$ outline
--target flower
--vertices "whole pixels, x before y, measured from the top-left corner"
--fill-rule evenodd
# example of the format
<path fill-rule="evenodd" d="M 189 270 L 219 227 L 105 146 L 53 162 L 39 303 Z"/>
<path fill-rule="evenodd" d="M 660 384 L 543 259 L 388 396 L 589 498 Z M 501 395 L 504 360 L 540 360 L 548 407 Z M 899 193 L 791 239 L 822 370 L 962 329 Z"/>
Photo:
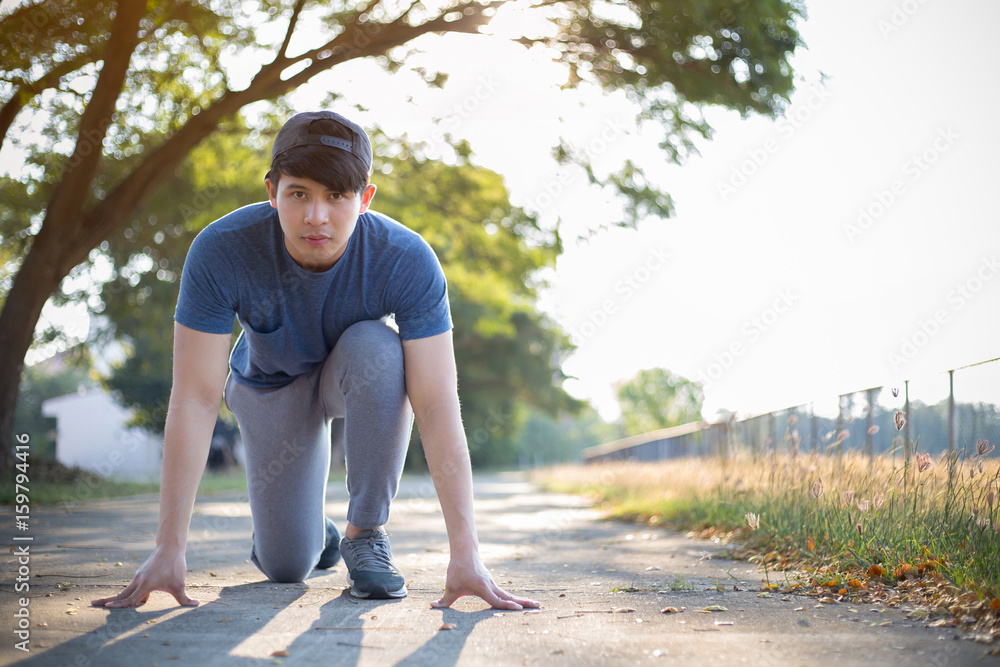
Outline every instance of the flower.
<path fill-rule="evenodd" d="M 862 499 L 857 502 L 858 509 L 862 512 L 867 512 L 869 508 L 869 499 Z"/>
<path fill-rule="evenodd" d="M 751 513 L 747 513 L 746 517 L 749 527 L 753 530 L 757 530 L 759 527 L 760 518 L 759 515 Z"/>
<path fill-rule="evenodd" d="M 854 491 L 852 490 L 850 491 L 846 491 L 842 493 L 842 499 L 845 505 L 849 505 L 853 504 L 854 495 Z"/>
<path fill-rule="evenodd" d="M 885 494 L 880 492 L 881 493 L 876 493 L 873 497 L 873 503 L 876 510 L 881 508 L 883 506 L 885 499 Z"/>
<path fill-rule="evenodd" d="M 985 499 L 988 505 L 992 506 L 995 495 L 995 494 L 992 488 L 986 494 Z"/>
<path fill-rule="evenodd" d="M 868 435 L 873 435 L 879 432 L 879 427 L 876 425 L 872 425 L 867 431 Z"/>
<path fill-rule="evenodd" d="M 841 441 L 848 438 L 850 434 L 848 430 L 844 429 L 839 432 L 837 436 L 838 441 Z"/>
<path fill-rule="evenodd" d="M 899 389 L 894 387 L 891 390 L 893 397 L 898 397 Z"/>
<path fill-rule="evenodd" d="M 818 499 L 824 495 L 824 489 L 821 481 L 817 480 L 812 484 L 811 489 L 811 493 L 813 497 Z"/>
<path fill-rule="evenodd" d="M 859 533 L 859 535 L 863 536 L 863 529 L 862 522 L 861 524 L 860 522 L 856 524 L 856 528 Z"/>
<path fill-rule="evenodd" d="M 988 440 L 984 439 L 980 439 L 977 444 L 977 456 L 985 456 L 992 452 L 995 448 L 995 446 L 990 446 Z"/>
<path fill-rule="evenodd" d="M 918 472 L 922 472 L 929 468 L 933 463 L 929 454 L 918 454 L 915 456 L 918 468 Z"/>
<path fill-rule="evenodd" d="M 788 425 L 791 426 L 797 423 L 798 419 L 797 415 L 792 414 L 794 415 L 789 416 L 788 419 Z"/>
<path fill-rule="evenodd" d="M 901 431 L 906 422 L 906 419 L 901 411 L 896 411 L 895 416 L 895 423 L 897 431 Z"/>

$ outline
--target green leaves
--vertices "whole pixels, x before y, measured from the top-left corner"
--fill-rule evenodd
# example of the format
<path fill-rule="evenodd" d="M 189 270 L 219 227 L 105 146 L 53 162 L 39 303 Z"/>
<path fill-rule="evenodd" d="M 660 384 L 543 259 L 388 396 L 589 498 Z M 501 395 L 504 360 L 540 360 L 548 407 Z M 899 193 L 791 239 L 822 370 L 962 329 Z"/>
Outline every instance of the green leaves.
<path fill-rule="evenodd" d="M 699 420 L 704 397 L 701 385 L 664 369 L 655 368 L 641 371 L 632 379 L 618 386 L 618 398 L 627 435 L 635 435 Z"/>

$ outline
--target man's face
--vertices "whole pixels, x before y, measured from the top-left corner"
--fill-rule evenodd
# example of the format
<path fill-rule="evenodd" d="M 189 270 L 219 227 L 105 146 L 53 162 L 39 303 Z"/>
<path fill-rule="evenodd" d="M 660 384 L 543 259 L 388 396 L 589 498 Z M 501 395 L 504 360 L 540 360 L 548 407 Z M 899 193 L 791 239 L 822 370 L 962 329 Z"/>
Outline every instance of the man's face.
<path fill-rule="evenodd" d="M 276 187 L 270 179 L 265 181 L 268 191 L 271 206 L 277 210 L 286 249 L 296 263 L 307 270 L 317 272 L 324 271 L 332 267 L 345 251 L 348 241 L 356 226 L 359 215 L 367 211 L 375 191 L 375 185 L 370 185 L 360 194 L 352 192 L 342 193 L 331 191 L 321 184 L 310 179 L 282 174 Z"/>

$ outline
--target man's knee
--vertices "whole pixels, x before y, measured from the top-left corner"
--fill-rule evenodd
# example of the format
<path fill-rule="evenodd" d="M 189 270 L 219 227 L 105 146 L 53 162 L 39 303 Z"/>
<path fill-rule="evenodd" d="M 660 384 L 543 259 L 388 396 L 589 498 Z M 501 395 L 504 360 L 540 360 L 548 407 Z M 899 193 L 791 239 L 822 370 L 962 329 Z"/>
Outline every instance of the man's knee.
<path fill-rule="evenodd" d="M 290 554 L 286 552 L 275 556 L 262 558 L 255 552 L 253 561 L 265 576 L 271 581 L 278 583 L 296 583 L 304 581 L 312 570 L 318 558 L 318 553 L 313 555 L 301 554 Z"/>
<path fill-rule="evenodd" d="M 369 384 L 381 378 L 388 378 L 401 375 L 403 370 L 403 357 L 402 346 L 397 333 L 380 320 L 360 322 L 348 328 L 342 335 L 337 344 L 338 352 L 347 363 L 347 371 L 354 381 Z"/>

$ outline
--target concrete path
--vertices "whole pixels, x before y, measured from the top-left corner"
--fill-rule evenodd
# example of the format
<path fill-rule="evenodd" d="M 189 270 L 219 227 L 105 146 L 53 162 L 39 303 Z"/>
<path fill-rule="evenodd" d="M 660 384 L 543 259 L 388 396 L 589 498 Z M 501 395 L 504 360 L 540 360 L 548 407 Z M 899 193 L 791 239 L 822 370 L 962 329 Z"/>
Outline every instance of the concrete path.
<path fill-rule="evenodd" d="M 89 600 L 119 591 L 153 547 L 157 516 L 157 498 L 149 496 L 60 507 L 32 508 L 30 559 L 30 652 L 17 651 L 16 618 L 24 592 L 15 591 L 18 566 L 15 550 L 26 543 L 9 541 L 0 588 L 0 609 L 4 626 L 0 664 L 88 666 L 125 665 L 435 665 L 879 665 L 1000 665 L 1000 660 L 984 656 L 985 647 L 955 638 L 951 630 L 926 628 L 905 618 L 903 610 L 866 605 L 818 604 L 814 598 L 790 596 L 759 597 L 762 574 L 754 567 L 722 559 L 720 546 L 666 531 L 605 522 L 578 497 L 538 492 L 517 474 L 476 478 L 476 491 L 482 555 L 499 583 L 543 603 L 535 612 L 494 612 L 477 599 L 463 598 L 449 611 L 429 608 L 441 593 L 447 561 L 447 537 L 429 480 L 406 478 L 389 524 L 395 557 L 408 578 L 409 597 L 399 601 L 359 601 L 347 595 L 344 567 L 314 574 L 302 585 L 268 583 L 247 559 L 251 526 L 248 505 L 238 494 L 199 499 L 188 552 L 189 594 L 203 602 L 198 608 L 180 608 L 168 594 L 157 593 L 140 609 L 110 610 L 89 607 Z M 330 486 L 328 511 L 342 526 L 347 496 L 340 482 Z M 10 508 L 1 508 L 0 519 L 6 527 L 15 525 Z M 699 612 L 712 605 L 726 611 Z M 664 615 L 666 606 L 683 611 Z"/>

